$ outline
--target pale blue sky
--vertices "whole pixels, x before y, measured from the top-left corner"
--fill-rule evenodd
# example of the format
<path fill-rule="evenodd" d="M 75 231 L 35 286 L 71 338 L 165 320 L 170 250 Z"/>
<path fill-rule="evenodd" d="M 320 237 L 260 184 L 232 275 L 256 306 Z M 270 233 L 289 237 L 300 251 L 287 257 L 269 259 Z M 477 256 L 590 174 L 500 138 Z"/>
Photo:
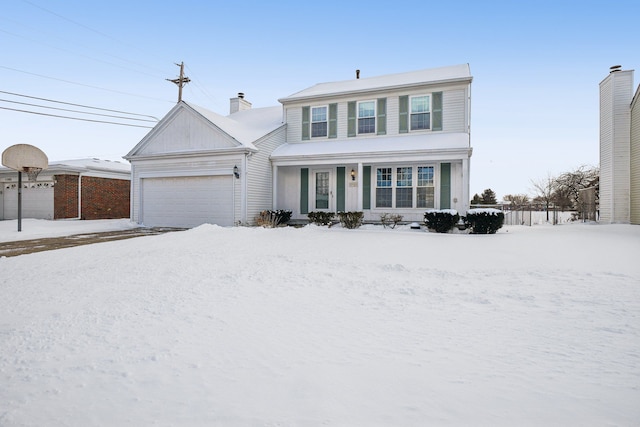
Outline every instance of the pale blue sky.
<path fill-rule="evenodd" d="M 177 87 L 164 79 L 177 77 L 179 69 L 174 63 L 184 61 L 190 82 L 185 88 L 183 99 L 227 115 L 229 99 L 242 91 L 255 108 L 278 105 L 277 99 L 318 83 L 354 78 L 356 68 L 365 77 L 465 63 L 469 63 L 473 75 L 471 133 L 474 152 L 471 162 L 471 194 L 491 188 L 501 197 L 506 194 L 531 193 L 531 181 L 599 162 L 598 85 L 613 64 L 640 71 L 640 2 L 636 0 L 606 1 L 416 1 L 367 3 L 351 1 L 297 2 L 231 1 L 150 1 L 4 0 L 0 20 L 0 107 L 76 116 L 80 115 L 16 104 L 22 102 L 77 109 L 72 107 L 11 95 L 6 92 L 158 117 L 164 116 L 177 101 Z M 0 109 L 0 150 L 17 143 L 35 144 L 48 154 L 50 161 L 89 157 L 118 160 L 139 142 L 148 129 L 60 119 Z M 81 116 L 101 120 L 105 117 Z"/>

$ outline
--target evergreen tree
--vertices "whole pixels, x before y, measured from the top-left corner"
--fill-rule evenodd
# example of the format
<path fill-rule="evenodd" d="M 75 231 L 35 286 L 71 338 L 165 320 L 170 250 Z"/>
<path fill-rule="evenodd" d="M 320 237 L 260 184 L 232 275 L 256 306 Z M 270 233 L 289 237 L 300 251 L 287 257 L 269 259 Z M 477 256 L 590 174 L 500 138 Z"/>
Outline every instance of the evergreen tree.
<path fill-rule="evenodd" d="M 482 200 L 482 204 L 489 205 L 493 205 L 497 204 L 497 198 L 496 194 L 493 190 L 489 189 L 485 189 L 482 194 L 481 196 Z"/>

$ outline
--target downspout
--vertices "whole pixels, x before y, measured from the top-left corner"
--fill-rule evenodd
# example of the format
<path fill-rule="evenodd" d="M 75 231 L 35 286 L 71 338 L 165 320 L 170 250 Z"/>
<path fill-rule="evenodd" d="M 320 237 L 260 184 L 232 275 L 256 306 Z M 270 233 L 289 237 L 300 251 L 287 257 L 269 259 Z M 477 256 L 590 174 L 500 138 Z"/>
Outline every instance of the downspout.
<path fill-rule="evenodd" d="M 245 152 L 243 157 L 242 172 L 242 181 L 241 185 L 242 191 L 241 198 L 242 214 L 241 216 L 242 224 L 248 225 L 248 182 L 247 184 L 248 176 L 248 158 L 251 152 Z"/>

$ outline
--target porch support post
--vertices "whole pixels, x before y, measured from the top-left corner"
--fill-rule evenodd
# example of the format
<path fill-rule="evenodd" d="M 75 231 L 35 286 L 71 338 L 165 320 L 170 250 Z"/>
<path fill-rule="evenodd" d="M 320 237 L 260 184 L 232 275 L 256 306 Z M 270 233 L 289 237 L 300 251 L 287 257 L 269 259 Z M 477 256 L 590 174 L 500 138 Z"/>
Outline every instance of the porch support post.
<path fill-rule="evenodd" d="M 362 180 L 363 174 L 363 165 L 360 161 L 357 165 L 357 178 L 358 176 L 357 183 L 357 211 L 363 212 L 363 178 Z"/>
<path fill-rule="evenodd" d="M 277 189 L 278 167 L 279 166 L 272 164 L 272 209 L 275 210 L 277 209 L 277 198 L 278 196 Z"/>
<path fill-rule="evenodd" d="M 462 194 L 463 200 L 461 201 L 461 205 L 464 211 L 459 214 L 466 215 L 466 212 L 469 208 L 470 198 L 470 176 L 469 172 L 470 168 L 470 162 L 469 158 L 462 158 Z"/>

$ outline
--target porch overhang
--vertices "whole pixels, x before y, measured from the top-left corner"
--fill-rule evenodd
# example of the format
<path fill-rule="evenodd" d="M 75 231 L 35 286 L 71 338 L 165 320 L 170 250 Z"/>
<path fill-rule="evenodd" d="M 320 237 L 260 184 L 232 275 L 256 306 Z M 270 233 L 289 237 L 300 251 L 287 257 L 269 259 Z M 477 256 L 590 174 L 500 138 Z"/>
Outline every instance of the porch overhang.
<path fill-rule="evenodd" d="M 468 160 L 473 153 L 469 143 L 469 133 L 439 133 L 435 134 L 406 135 L 386 137 L 360 138 L 289 143 L 279 146 L 270 156 L 273 166 L 285 166 L 323 164 L 350 163 L 422 161 L 437 161 Z"/>

